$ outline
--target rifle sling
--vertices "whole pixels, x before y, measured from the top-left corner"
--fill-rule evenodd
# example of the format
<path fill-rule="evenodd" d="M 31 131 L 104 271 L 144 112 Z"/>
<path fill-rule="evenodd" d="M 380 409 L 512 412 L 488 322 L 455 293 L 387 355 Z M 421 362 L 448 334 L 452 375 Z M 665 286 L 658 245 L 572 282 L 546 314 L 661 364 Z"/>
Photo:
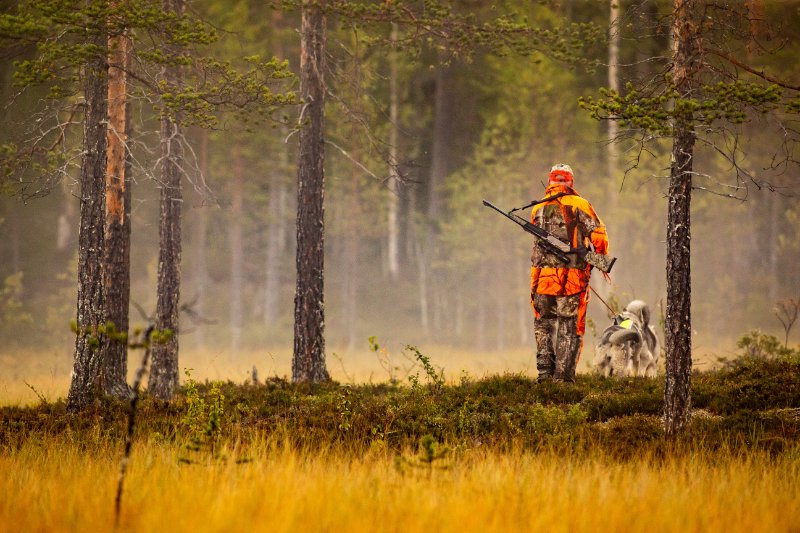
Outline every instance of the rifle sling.
<path fill-rule="evenodd" d="M 560 198 L 565 196 L 576 195 L 576 193 L 572 192 L 562 192 L 555 195 L 538 200 L 536 200 L 522 207 L 512 209 L 509 213 L 513 213 L 513 212 L 526 209 L 542 203 Z"/>

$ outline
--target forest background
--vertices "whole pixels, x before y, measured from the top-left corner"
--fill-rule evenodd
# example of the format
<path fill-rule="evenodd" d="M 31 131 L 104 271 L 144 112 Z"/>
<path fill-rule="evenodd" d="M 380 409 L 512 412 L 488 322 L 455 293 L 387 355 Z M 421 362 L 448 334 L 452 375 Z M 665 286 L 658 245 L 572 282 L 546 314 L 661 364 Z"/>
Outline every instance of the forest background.
<path fill-rule="evenodd" d="M 532 313 L 528 301 L 529 238 L 479 204 L 483 197 L 509 209 L 541 197 L 551 164 L 569 163 L 576 173 L 576 189 L 591 201 L 609 228 L 612 254 L 619 258 L 609 286 L 596 275 L 592 285 L 613 303 L 644 298 L 660 316 L 665 292 L 665 194 L 670 143 L 654 143 L 644 155 L 634 143 L 609 146 L 609 127 L 579 108 L 578 99 L 609 85 L 608 54 L 615 35 L 619 37 L 618 83 L 656 76 L 663 64 L 651 59 L 669 56 L 670 33 L 654 30 L 670 11 L 671 2 L 622 2 L 618 32 L 587 44 L 588 56 L 600 62 L 593 68 L 559 63 L 545 57 L 483 54 L 440 62 L 441 51 L 422 45 L 417 53 L 388 50 L 336 17 L 329 18 L 326 219 L 326 335 L 330 372 L 340 380 L 355 372 L 362 380 L 382 370 L 366 339 L 373 335 L 395 355 L 404 344 L 420 345 L 449 371 L 533 371 Z M 214 130 L 191 129 L 186 133 L 193 149 L 184 198 L 183 300 L 189 310 L 181 317 L 181 365 L 215 377 L 244 377 L 254 365 L 266 373 L 288 374 L 293 322 L 296 152 L 296 135 L 291 134 L 302 106 L 282 108 L 285 122 L 222 123 Z M 704 353 L 727 354 L 740 334 L 751 328 L 783 333 L 772 309 L 780 301 L 800 294 L 800 272 L 793 263 L 800 254 L 796 166 L 771 168 L 778 136 L 768 120 L 750 116 L 739 128 L 748 145 L 739 162 L 762 186 L 741 182 L 726 160 L 699 148 L 696 165 L 710 176 L 692 202 L 694 358 Z M 0 356 L 7 384 L 49 374 L 52 392 L 62 396 L 71 369 L 74 335 L 68 327 L 75 310 L 78 199 L 75 170 L 57 183 L 5 182 L 0 204 Z M 143 103 L 134 113 L 131 290 L 133 324 L 154 310 L 158 254 L 158 187 L 151 141 L 157 133 L 157 115 Z M 216 56 L 238 58 L 256 53 L 284 58 L 296 73 L 299 62 L 299 17 L 256 2 L 214 1 L 195 2 L 192 8 L 220 29 L 223 39 L 211 45 Z M 483 14 L 513 10 L 525 13 L 532 25 L 556 28 L 568 21 L 609 26 L 609 2 L 461 2 L 457 8 Z M 774 52 L 756 58 L 761 67 L 796 80 L 800 3 L 764 2 L 765 19 L 775 23 Z M 2 144 L 25 139 L 44 94 L 31 89 L 20 95 L 13 83 L 13 57 L 2 56 Z M 396 265 L 389 254 L 390 168 L 385 159 L 390 137 L 391 79 L 396 79 L 399 135 L 396 146 L 402 185 L 397 189 L 399 254 Z M 591 321 L 582 364 L 591 358 L 592 334 L 607 322 L 605 309 L 595 297 L 588 310 Z M 635 158 L 639 166 L 626 173 Z"/>

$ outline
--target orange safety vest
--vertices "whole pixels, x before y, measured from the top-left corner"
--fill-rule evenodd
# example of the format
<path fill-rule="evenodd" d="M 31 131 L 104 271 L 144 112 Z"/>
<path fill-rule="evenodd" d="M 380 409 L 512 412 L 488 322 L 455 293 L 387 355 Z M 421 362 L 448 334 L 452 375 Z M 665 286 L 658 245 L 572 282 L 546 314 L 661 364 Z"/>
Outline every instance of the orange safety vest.
<path fill-rule="evenodd" d="M 546 189 L 545 200 L 558 194 L 565 194 L 557 198 L 537 204 L 533 209 L 531 215 L 531 222 L 544 229 L 573 247 L 592 245 L 598 254 L 608 254 L 608 240 L 605 226 L 588 201 L 577 194 L 575 190 L 563 184 L 553 183 Z M 537 240 L 534 244 L 531 259 L 531 293 L 558 296 L 566 296 L 586 292 L 589 283 L 591 266 L 576 257 L 566 264 L 540 247 Z"/>

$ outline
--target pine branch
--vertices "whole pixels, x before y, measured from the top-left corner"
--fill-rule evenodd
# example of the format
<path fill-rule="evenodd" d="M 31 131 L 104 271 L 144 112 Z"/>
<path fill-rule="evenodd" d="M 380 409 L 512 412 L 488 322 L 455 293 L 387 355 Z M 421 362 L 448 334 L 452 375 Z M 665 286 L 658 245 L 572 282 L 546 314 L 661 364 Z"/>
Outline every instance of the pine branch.
<path fill-rule="evenodd" d="M 793 85 L 783 80 L 774 77 L 767 74 L 763 69 L 759 71 L 754 68 L 749 66 L 734 58 L 728 54 L 720 50 L 712 48 L 705 48 L 705 50 L 729 62 L 739 68 L 757 76 L 769 82 L 784 88 L 800 92 L 800 85 Z"/>

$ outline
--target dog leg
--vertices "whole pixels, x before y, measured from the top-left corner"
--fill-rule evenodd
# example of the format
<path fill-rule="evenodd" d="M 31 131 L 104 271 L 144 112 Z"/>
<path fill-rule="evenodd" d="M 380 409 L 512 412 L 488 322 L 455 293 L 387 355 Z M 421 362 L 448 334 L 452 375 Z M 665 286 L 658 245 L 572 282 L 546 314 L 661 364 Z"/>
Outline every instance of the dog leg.
<path fill-rule="evenodd" d="M 634 375 L 634 360 L 632 352 L 632 348 L 630 346 L 626 346 L 625 350 L 626 354 L 626 362 L 625 369 L 623 377 L 629 377 Z"/>
<path fill-rule="evenodd" d="M 632 347 L 631 368 L 631 375 L 637 377 L 640 375 L 641 361 L 641 346 L 638 348 L 635 346 Z"/>

